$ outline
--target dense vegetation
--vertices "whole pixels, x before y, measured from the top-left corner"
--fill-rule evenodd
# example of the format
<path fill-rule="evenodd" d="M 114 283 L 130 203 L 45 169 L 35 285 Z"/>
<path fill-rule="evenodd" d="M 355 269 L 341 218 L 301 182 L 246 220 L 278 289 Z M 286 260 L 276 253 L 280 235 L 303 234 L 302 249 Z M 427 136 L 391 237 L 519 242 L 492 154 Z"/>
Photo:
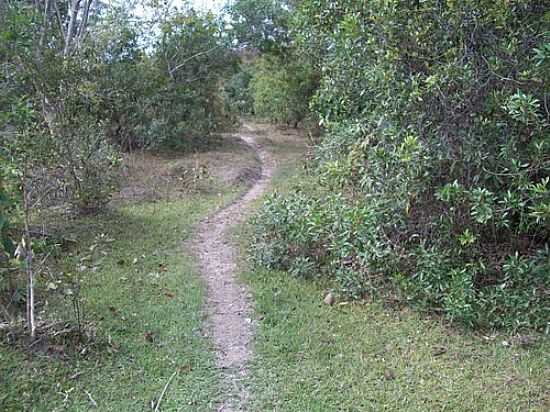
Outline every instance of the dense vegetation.
<path fill-rule="evenodd" d="M 548 243 L 550 232 L 550 95 L 550 16 L 546 1 L 374 1 L 305 1 L 297 5 L 291 31 L 295 49 L 320 73 L 320 85 L 311 102 L 311 108 L 327 131 L 315 150 L 309 176 L 289 195 L 274 194 L 266 203 L 256 220 L 256 237 L 251 250 L 255 262 L 271 268 L 281 268 L 303 277 L 328 276 L 337 280 L 341 294 L 358 298 L 373 296 L 409 303 L 470 327 L 496 327 L 513 331 L 530 330 L 549 331 L 550 250 Z"/>
<path fill-rule="evenodd" d="M 548 0 L 232 0 L 218 15 L 203 10 L 216 3 L 179 0 L 0 0 L 0 410 L 212 410 L 239 397 L 241 410 L 484 410 L 505 409 L 548 410 L 546 334 L 550 333 L 550 10 Z M 251 225 L 223 221 L 224 236 L 245 248 L 253 265 L 238 261 L 224 242 L 223 253 L 205 254 L 245 282 L 254 301 L 254 312 L 232 302 L 231 317 L 236 306 L 246 331 L 254 324 L 254 356 L 243 368 L 221 367 L 214 355 L 221 350 L 205 333 L 204 314 L 211 311 L 193 254 L 199 222 L 239 197 L 262 174 L 253 196 L 269 184 L 278 188 L 266 196 Z M 245 119 L 242 136 L 229 135 L 239 123 L 239 115 Z M 236 276 L 223 287 L 242 291 Z M 476 329 L 476 333 L 459 333 L 450 325 Z"/>
<path fill-rule="evenodd" d="M 231 83 L 230 102 L 244 114 L 253 114 L 258 118 L 281 124 L 291 125 L 295 127 L 307 120 L 312 120 L 312 114 L 309 109 L 309 102 L 318 86 L 319 75 L 312 61 L 304 55 L 292 37 L 292 18 L 295 2 L 263 0 L 259 1 L 238 0 L 228 9 L 232 24 L 232 36 L 241 49 L 248 52 L 242 60 L 241 68 Z"/>
<path fill-rule="evenodd" d="M 152 2 L 148 18 L 137 18 L 126 4 L 59 0 L 40 2 L 9 0 L 0 3 L 0 277 L 0 308 L 5 318 L 12 319 L 13 302 L 27 304 L 27 318 L 32 333 L 36 258 L 56 256 L 60 242 L 44 230 L 52 216 L 96 213 L 107 205 L 120 180 L 123 153 L 138 149 L 187 150 L 199 147 L 207 135 L 234 125 L 238 113 L 292 126 L 318 124 L 325 130 L 308 165 L 308 173 L 293 194 L 271 196 L 258 216 L 252 256 L 256 263 L 307 277 L 325 275 L 335 279 L 341 294 L 355 299 L 375 296 L 408 303 L 471 327 L 495 327 L 515 331 L 531 329 L 548 332 L 550 271 L 550 138 L 549 133 L 550 15 L 545 1 L 309 1 L 236 0 L 222 17 Z"/>
<path fill-rule="evenodd" d="M 131 5 L 85 1 L 56 0 L 41 2 L 10 0 L 0 3 L 0 287 L 2 297 L 0 304 L 4 318 L 13 319 L 14 301 L 26 302 L 28 323 L 33 324 L 36 259 L 57 254 L 60 239 L 48 235 L 54 206 L 57 218 L 77 213 L 95 213 L 105 206 L 119 183 L 123 153 L 139 149 L 187 149 L 200 145 L 207 135 L 232 125 L 235 119 L 224 101 L 223 81 L 235 72 L 237 57 L 222 33 L 223 23 L 212 14 L 197 13 L 191 9 L 174 9 L 167 5 L 152 7 L 148 20 L 136 18 L 131 12 Z"/>

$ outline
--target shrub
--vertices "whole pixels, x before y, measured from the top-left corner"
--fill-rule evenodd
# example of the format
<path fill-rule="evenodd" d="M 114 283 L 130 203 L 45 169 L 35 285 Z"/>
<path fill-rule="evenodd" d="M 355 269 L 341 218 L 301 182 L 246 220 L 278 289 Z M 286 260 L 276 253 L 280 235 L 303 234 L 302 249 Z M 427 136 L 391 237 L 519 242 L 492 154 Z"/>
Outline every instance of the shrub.
<path fill-rule="evenodd" d="M 238 112 L 240 114 L 253 114 L 253 97 L 252 97 L 250 84 L 252 76 L 248 67 L 243 65 L 238 72 L 231 77 L 225 84 L 225 93 L 228 105 Z"/>
<path fill-rule="evenodd" d="M 323 76 L 312 104 L 327 131 L 316 152 L 314 177 L 319 189 L 289 194 L 286 199 L 271 199 L 262 212 L 267 221 L 286 215 L 275 227 L 258 225 L 265 249 L 261 252 L 275 262 L 292 263 L 294 250 L 284 249 L 285 242 L 294 247 L 295 231 L 313 224 L 312 219 L 323 216 L 323 242 L 306 232 L 297 251 L 317 265 L 317 271 L 337 278 L 344 292 L 361 297 L 370 292 L 382 296 L 390 284 L 403 299 L 423 309 L 441 313 L 453 321 L 472 327 L 495 327 L 515 331 L 533 329 L 549 332 L 548 316 L 550 281 L 548 246 L 550 230 L 550 146 L 548 102 L 549 61 L 548 13 L 543 1 L 514 2 L 472 1 L 456 2 L 302 1 L 297 18 L 300 41 L 305 53 L 316 54 Z M 322 208 L 302 209 L 296 223 L 289 222 L 288 207 L 296 202 L 301 205 L 323 203 Z M 314 256 L 329 256 L 321 261 Z"/>
<path fill-rule="evenodd" d="M 309 100 L 315 90 L 317 82 L 315 72 L 309 64 L 297 61 L 292 62 L 292 55 L 285 58 L 277 56 L 266 56 L 258 60 L 254 66 L 251 87 L 254 104 L 254 113 L 260 117 L 275 122 L 291 124 L 295 126 L 309 114 Z"/>

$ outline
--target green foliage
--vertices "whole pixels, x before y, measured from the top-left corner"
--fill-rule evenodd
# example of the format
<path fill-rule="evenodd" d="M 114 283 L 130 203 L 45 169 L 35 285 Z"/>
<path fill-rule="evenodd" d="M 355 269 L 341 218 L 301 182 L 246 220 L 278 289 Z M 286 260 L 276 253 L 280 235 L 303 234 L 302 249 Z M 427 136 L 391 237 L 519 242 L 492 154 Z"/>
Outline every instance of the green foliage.
<path fill-rule="evenodd" d="M 251 80 L 253 76 L 250 69 L 245 65 L 241 65 L 240 69 L 225 83 L 225 92 L 227 103 L 240 114 L 253 114 L 253 97 L 251 91 Z"/>
<path fill-rule="evenodd" d="M 234 119 L 231 112 L 227 111 L 223 95 L 223 81 L 235 72 L 237 59 L 234 54 L 226 45 L 221 32 L 223 24 L 210 15 L 202 15 L 190 12 L 186 14 L 178 14 L 163 22 L 161 27 L 162 33 L 156 47 L 153 63 L 156 68 L 155 75 L 163 79 L 155 92 L 150 106 L 151 128 L 148 133 L 157 137 L 156 146 L 184 146 L 192 138 L 200 138 L 214 131 L 218 131 L 234 123 Z M 175 56 L 170 59 L 165 56 Z"/>
<path fill-rule="evenodd" d="M 280 55 L 285 53 L 285 50 L 290 44 L 291 39 L 289 31 L 289 27 L 291 12 L 291 2 L 284 0 L 280 1 L 266 0 L 235 0 L 228 9 L 229 14 L 231 18 L 231 30 L 229 34 L 234 38 L 234 42 L 242 46 L 255 48 L 264 53 Z"/>
<path fill-rule="evenodd" d="M 542 1 L 388 2 L 383 0 L 364 2 L 302 1 L 295 19 L 298 43 L 309 60 L 318 61 L 322 79 L 312 103 L 327 132 L 317 151 L 313 178 L 319 188 L 269 202 L 261 218 L 279 222 L 277 227 L 258 223 L 259 250 L 253 252 L 261 263 L 266 255 L 277 267 L 290 268 L 296 256 L 282 245 L 294 242 L 296 226 L 287 219 L 291 204 L 323 204 L 294 218 L 305 228 L 327 211 L 322 242 L 306 232 L 296 253 L 318 265 L 317 272 L 326 272 L 342 281 L 342 290 L 357 296 L 387 290 L 381 286 L 391 284 L 402 299 L 424 309 L 445 314 L 451 320 L 472 327 L 497 327 L 514 331 L 532 328 L 548 332 L 550 277 L 548 243 L 550 232 L 550 146 L 548 102 L 548 12 Z M 334 243 L 344 231 L 342 224 L 355 228 L 345 243 Z M 369 212 L 356 222 L 350 217 L 364 210 Z M 338 196 L 335 206 L 330 199 Z"/>
<path fill-rule="evenodd" d="M 30 272 L 34 269 L 30 263 L 13 265 L 13 240 L 20 241 L 22 231 L 26 240 L 24 253 L 31 249 L 33 236 L 27 228 L 35 225 L 45 228 L 51 223 L 43 218 L 52 212 L 51 206 L 65 206 L 57 209 L 87 214 L 101 211 L 109 201 L 118 184 L 122 151 L 144 148 L 188 148 L 191 142 L 196 146 L 203 137 L 234 122 L 232 112 L 227 111 L 223 95 L 223 81 L 234 72 L 235 55 L 220 32 L 224 24 L 210 15 L 197 14 L 191 10 L 156 14 L 153 22 L 136 21 L 129 10 L 132 6 L 91 2 L 69 2 L 65 0 L 28 3 L 9 0 L 0 4 L 0 288 L 12 291 L 11 274 L 21 285 L 32 277 L 23 275 L 22 268 Z M 35 249 L 38 258 L 46 260 L 50 254 Z M 143 35 L 148 30 L 154 34 L 149 37 Z M 4 282 L 5 273 L 11 276 Z"/>
<path fill-rule="evenodd" d="M 0 35 L 15 39 L 3 47 L 3 63 L 6 68 L 0 81 L 5 85 L 3 119 L 8 131 L 1 139 L 11 166 L 25 183 L 34 199 L 47 198 L 50 182 L 39 182 L 38 176 L 45 169 L 52 169 L 50 181 L 60 177 L 66 183 L 68 200 L 81 211 L 95 210 L 108 200 L 113 189 L 110 172 L 114 157 L 104 155 L 112 150 L 103 131 L 101 111 L 102 98 L 95 77 L 100 75 L 104 63 L 99 49 L 94 49 L 91 44 L 82 45 L 81 54 L 64 56 L 55 42 L 58 32 L 50 33 L 52 41 L 48 44 L 44 39 L 48 30 L 45 25 L 42 32 L 29 22 L 35 19 L 34 10 L 11 8 L 7 24 Z"/>
<path fill-rule="evenodd" d="M 233 3 L 228 10 L 231 22 L 229 33 L 233 38 L 233 42 L 241 48 L 243 64 L 246 68 L 239 77 L 235 78 L 229 90 L 230 102 L 236 103 L 239 108 L 244 105 L 248 112 L 273 122 L 297 125 L 310 114 L 309 102 L 318 86 L 318 75 L 316 70 L 308 59 L 303 59 L 301 53 L 296 48 L 291 27 L 292 16 L 296 9 L 296 2 L 264 0 L 258 1 L 240 0 Z M 251 59 L 247 54 L 253 55 Z M 249 108 L 250 103 L 253 107 Z"/>
<path fill-rule="evenodd" d="M 1 179 L 0 181 L 0 261 L 6 261 L 15 251 L 14 245 L 10 235 L 10 223 L 9 219 L 13 205 L 13 203 L 10 198 L 7 190 L 3 187 Z"/>
<path fill-rule="evenodd" d="M 379 230 L 376 225 L 375 210 L 360 204 L 350 205 L 342 195 L 328 192 L 312 196 L 310 192 L 296 190 L 287 197 L 282 197 L 276 193 L 267 199 L 261 211 L 255 219 L 255 239 L 251 246 L 251 255 L 255 263 L 271 269 L 283 269 L 302 277 L 316 277 L 327 275 L 335 277 L 339 282 L 342 292 L 352 296 L 359 297 L 376 289 L 384 280 L 379 277 L 379 268 L 384 267 L 389 252 L 379 238 Z"/>
<path fill-rule="evenodd" d="M 280 122 L 295 125 L 304 119 L 309 113 L 309 101 L 317 86 L 315 70 L 307 63 L 297 61 L 292 62 L 290 57 L 284 60 L 274 56 L 266 56 L 255 62 L 251 86 L 254 103 L 254 113 L 261 118 L 267 119 L 274 122 Z"/>

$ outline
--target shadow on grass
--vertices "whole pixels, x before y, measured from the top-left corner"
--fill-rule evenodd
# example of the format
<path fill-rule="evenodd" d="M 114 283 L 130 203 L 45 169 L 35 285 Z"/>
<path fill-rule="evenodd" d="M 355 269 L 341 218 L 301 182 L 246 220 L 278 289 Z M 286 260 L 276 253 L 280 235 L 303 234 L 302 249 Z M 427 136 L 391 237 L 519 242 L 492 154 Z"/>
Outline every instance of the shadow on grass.
<path fill-rule="evenodd" d="M 169 377 L 177 371 L 172 390 L 163 402 L 164 410 L 175 410 L 183 404 L 183 410 L 210 410 L 217 395 L 218 376 L 208 342 L 200 335 L 203 289 L 183 242 L 192 232 L 193 225 L 210 210 L 228 199 L 227 195 L 221 199 L 217 196 L 194 196 L 187 200 L 130 205 L 98 215 L 65 222 L 57 228 L 78 241 L 78 245 L 72 248 L 66 256 L 55 263 L 51 278 L 42 279 L 39 294 L 39 312 L 47 310 L 48 322 L 57 321 L 64 328 L 73 327 L 75 323 L 71 298 L 67 297 L 66 284 L 57 282 L 69 274 L 78 275 L 82 322 L 90 336 L 88 341 L 75 345 L 65 340 L 49 340 L 34 350 L 18 345 L 0 344 L 0 411 L 51 410 L 61 407 L 68 410 L 89 410 L 96 404 L 101 411 L 146 411 L 159 394 Z M 56 290 L 47 289 L 47 283 L 55 283 Z"/>

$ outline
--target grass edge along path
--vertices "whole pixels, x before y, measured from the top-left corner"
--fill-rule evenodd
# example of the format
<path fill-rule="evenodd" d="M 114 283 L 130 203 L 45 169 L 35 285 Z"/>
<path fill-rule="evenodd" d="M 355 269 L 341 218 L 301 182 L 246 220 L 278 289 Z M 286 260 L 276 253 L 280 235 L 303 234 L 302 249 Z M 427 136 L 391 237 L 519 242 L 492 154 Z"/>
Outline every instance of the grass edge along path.
<path fill-rule="evenodd" d="M 0 411 L 85 411 L 94 409 L 104 411 L 150 411 L 157 402 L 170 377 L 175 374 L 163 397 L 160 411 L 211 411 L 219 395 L 220 380 L 210 343 L 202 335 L 204 286 L 190 257 L 191 253 L 184 241 L 189 237 L 198 221 L 217 207 L 234 199 L 236 192 L 222 195 L 195 195 L 183 200 L 128 204 L 98 217 L 79 219 L 71 230 L 80 238 L 80 243 L 72 258 L 78 260 L 94 247 L 92 268 L 82 273 L 83 316 L 97 331 L 96 345 L 85 356 L 66 352 L 62 342 L 51 346 L 45 351 L 27 352 L 0 344 Z"/>
<path fill-rule="evenodd" d="M 426 317 L 407 308 L 400 310 L 383 307 L 380 302 L 356 304 L 346 302 L 333 306 L 323 305 L 323 298 L 331 286 L 330 282 L 301 280 L 281 272 L 253 269 L 243 262 L 241 275 L 253 294 L 258 325 L 256 330 L 255 349 L 256 355 L 251 364 L 250 391 L 252 395 L 250 411 L 306 411 L 310 412 L 333 411 L 417 411 L 438 410 L 461 411 L 542 411 L 550 409 L 549 377 L 550 373 L 549 341 L 543 337 L 534 347 L 524 348 L 510 344 L 510 339 L 502 335 L 479 336 L 471 332 L 461 332 L 436 319 Z M 293 182 L 299 181 L 300 177 L 288 178 L 299 173 L 297 164 L 288 163 L 281 168 L 274 181 L 275 188 L 284 193 Z M 244 251 L 248 228 L 244 225 L 239 234 Z"/>

